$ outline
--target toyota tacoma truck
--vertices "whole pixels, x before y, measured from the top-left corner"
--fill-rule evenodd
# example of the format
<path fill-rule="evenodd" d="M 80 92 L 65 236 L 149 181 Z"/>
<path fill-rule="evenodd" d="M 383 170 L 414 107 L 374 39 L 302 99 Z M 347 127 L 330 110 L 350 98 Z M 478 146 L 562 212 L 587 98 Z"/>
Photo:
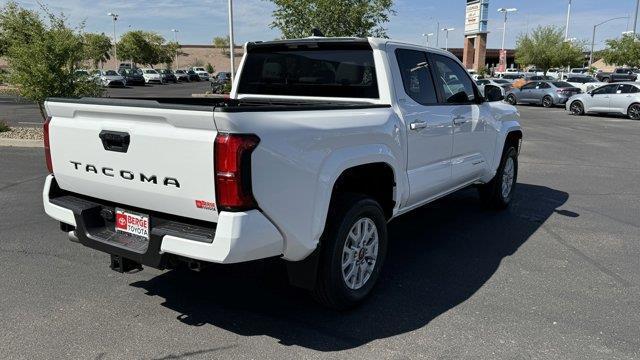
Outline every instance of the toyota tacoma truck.
<path fill-rule="evenodd" d="M 339 310 L 355 306 L 371 293 L 381 273 L 389 240 L 386 224 L 394 218 L 469 185 L 478 187 L 481 201 L 495 210 L 507 207 L 514 196 L 522 132 L 515 108 L 504 102 L 500 88 L 487 84 L 482 97 L 472 79 L 458 60 L 446 51 L 384 39 L 332 38 L 303 39 L 248 43 L 229 98 L 165 98 L 143 99 L 94 98 L 50 98 L 46 103 L 48 118 L 44 126 L 46 163 L 49 171 L 43 191 L 44 208 L 73 242 L 110 254 L 112 269 L 126 273 L 147 266 L 164 270 L 184 265 L 196 269 L 211 263 L 230 264 L 274 257 L 286 262 L 290 284 L 308 289 L 320 303 Z"/>
<path fill-rule="evenodd" d="M 615 68 L 613 72 L 597 72 L 595 75 L 598 80 L 605 83 L 614 82 L 633 82 L 637 80 L 637 75 L 633 71 L 633 69 L 629 68 Z"/>

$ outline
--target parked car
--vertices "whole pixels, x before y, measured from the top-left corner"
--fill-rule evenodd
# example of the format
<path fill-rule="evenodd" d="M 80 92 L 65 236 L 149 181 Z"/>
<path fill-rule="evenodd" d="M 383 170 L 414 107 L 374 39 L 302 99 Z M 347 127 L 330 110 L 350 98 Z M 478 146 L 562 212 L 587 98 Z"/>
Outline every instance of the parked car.
<path fill-rule="evenodd" d="M 567 72 L 561 69 L 551 68 L 547 71 L 547 73 L 546 75 L 551 77 L 555 79 L 553 80 L 562 80 L 562 76 Z"/>
<path fill-rule="evenodd" d="M 206 70 L 205 68 L 201 67 L 192 67 L 191 70 L 195 72 L 200 78 L 200 80 L 207 81 L 209 80 L 210 76 L 210 75 Z"/>
<path fill-rule="evenodd" d="M 631 68 L 617 68 L 612 72 L 598 72 L 595 76 L 599 81 L 607 83 L 614 82 L 621 82 L 636 81 L 638 77 Z"/>
<path fill-rule="evenodd" d="M 523 78 L 527 81 L 546 81 L 544 80 L 551 81 L 556 80 L 556 79 L 550 76 L 546 75 L 528 75 L 530 76 L 526 76 Z"/>
<path fill-rule="evenodd" d="M 171 82 L 173 83 L 177 83 L 177 78 L 170 69 L 161 69 L 157 71 L 159 72 L 159 73 L 162 77 L 163 83 L 167 83 Z"/>
<path fill-rule="evenodd" d="M 141 85 L 144 86 L 145 84 L 145 80 L 142 73 L 139 69 L 135 69 L 121 68 L 118 73 L 125 79 L 127 86 Z"/>
<path fill-rule="evenodd" d="M 74 75 L 78 78 L 84 78 L 82 79 L 90 78 L 91 76 L 90 72 L 87 70 L 82 69 L 78 69 L 74 71 Z"/>
<path fill-rule="evenodd" d="M 186 70 L 187 74 L 189 78 L 189 81 L 201 81 L 201 78 L 195 71 L 191 70 Z"/>
<path fill-rule="evenodd" d="M 584 76 L 586 75 L 578 76 L 569 76 L 565 81 L 575 87 L 580 88 L 583 92 L 587 92 L 599 87 L 608 84 L 603 82 L 599 82 L 598 80 L 591 76 Z"/>
<path fill-rule="evenodd" d="M 571 74 L 587 74 L 589 72 L 589 68 L 571 68 L 570 71 Z"/>
<path fill-rule="evenodd" d="M 524 78 L 524 74 L 518 73 L 504 73 L 499 75 L 499 78 L 512 82 L 512 83 L 518 79 L 520 79 Z"/>
<path fill-rule="evenodd" d="M 211 77 L 210 81 L 214 82 L 223 83 L 229 83 L 231 80 L 231 73 L 229 72 L 218 72 L 215 76 Z"/>
<path fill-rule="evenodd" d="M 44 126 L 46 163 L 49 171 L 43 190 L 44 209 L 75 242 L 111 254 L 111 268 L 122 273 L 146 266 L 165 269 L 185 263 L 195 270 L 208 263 L 230 264 L 277 257 L 286 263 L 291 284 L 311 290 L 317 300 L 331 308 L 344 309 L 357 305 L 371 293 L 379 279 L 387 250 L 387 221 L 471 184 L 480 189 L 480 198 L 488 208 L 503 209 L 512 201 L 518 173 L 518 156 L 522 133 L 517 110 L 502 101 L 500 88 L 485 84 L 485 98 L 478 99 L 476 86 L 458 59 L 447 51 L 383 39 L 310 38 L 248 44 L 231 98 L 179 99 L 53 98 L 45 102 L 49 117 Z M 422 221 L 415 226 L 439 226 Z M 70 276 L 60 281 L 83 281 Z M 309 52 L 309 42 L 320 44 Z"/>
<path fill-rule="evenodd" d="M 125 87 L 126 83 L 125 78 L 120 75 L 114 70 L 103 70 L 97 69 L 99 70 L 94 70 L 93 75 L 94 80 L 103 86 L 108 87 Z"/>
<path fill-rule="evenodd" d="M 640 120 L 640 84 L 633 82 L 607 84 L 583 94 L 579 94 L 571 97 L 566 105 L 566 109 L 575 115 L 582 115 L 586 113 L 610 113 L 623 114 L 634 120 Z"/>
<path fill-rule="evenodd" d="M 551 107 L 560 104 L 565 104 L 570 97 L 581 92 L 581 90 L 564 81 L 533 81 L 523 85 L 520 89 L 515 88 L 508 92 L 505 100 L 512 105 L 523 103 L 536 104 L 540 104 L 546 107 Z"/>
<path fill-rule="evenodd" d="M 502 91 L 503 96 L 506 96 L 506 94 L 512 87 L 512 83 L 504 79 L 490 78 L 492 79 L 480 79 L 475 81 L 481 94 L 484 94 L 485 85 L 491 85 L 499 87 Z"/>
<path fill-rule="evenodd" d="M 142 75 L 144 78 L 146 83 L 156 83 L 163 84 L 163 79 L 161 75 L 157 70 L 149 68 L 144 68 L 146 69 L 141 69 L 142 73 Z"/>
<path fill-rule="evenodd" d="M 176 77 L 177 81 L 182 82 L 190 82 L 189 75 L 185 70 L 178 69 L 174 71 L 173 72 L 174 76 Z"/>

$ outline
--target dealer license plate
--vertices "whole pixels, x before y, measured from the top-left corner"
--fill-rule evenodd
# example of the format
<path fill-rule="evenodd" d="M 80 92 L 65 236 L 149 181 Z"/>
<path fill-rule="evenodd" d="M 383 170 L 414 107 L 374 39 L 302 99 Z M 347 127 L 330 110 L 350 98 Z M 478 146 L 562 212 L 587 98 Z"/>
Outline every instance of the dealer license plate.
<path fill-rule="evenodd" d="M 149 217 L 148 215 L 117 208 L 116 209 L 116 215 L 115 228 L 116 232 L 129 234 L 141 237 L 147 239 L 149 239 L 150 228 Z"/>

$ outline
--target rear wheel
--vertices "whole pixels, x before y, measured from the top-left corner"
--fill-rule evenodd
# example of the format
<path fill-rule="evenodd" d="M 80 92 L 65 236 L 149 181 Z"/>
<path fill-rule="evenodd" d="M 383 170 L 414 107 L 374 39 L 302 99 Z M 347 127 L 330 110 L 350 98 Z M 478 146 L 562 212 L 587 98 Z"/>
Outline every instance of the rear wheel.
<path fill-rule="evenodd" d="M 583 104 L 579 101 L 573 101 L 570 106 L 570 110 L 571 114 L 578 116 L 583 115 L 584 113 L 584 108 Z"/>
<path fill-rule="evenodd" d="M 506 99 L 507 103 L 512 104 L 510 105 L 515 105 L 517 104 L 517 100 L 515 96 L 516 95 L 511 94 L 509 95 L 508 95 Z"/>
<path fill-rule="evenodd" d="M 609 83 L 611 82 L 610 78 L 606 77 L 602 79 L 602 82 Z"/>
<path fill-rule="evenodd" d="M 387 238 L 386 222 L 383 211 L 379 204 L 371 198 L 358 195 L 342 195 L 332 207 L 328 219 L 327 227 L 321 241 L 321 255 L 316 286 L 313 292 L 314 298 L 323 305 L 335 309 L 341 310 L 353 307 L 366 298 L 374 288 L 380 274 L 382 266 L 386 256 Z"/>
<path fill-rule="evenodd" d="M 550 96 L 546 95 L 548 96 L 543 97 L 542 102 L 543 107 L 548 108 L 552 107 L 553 105 L 553 100 Z"/>
<path fill-rule="evenodd" d="M 633 104 L 629 106 L 627 114 L 629 117 L 630 118 L 634 120 L 640 120 L 640 104 Z"/>
<path fill-rule="evenodd" d="M 512 199 L 517 179 L 518 167 L 517 150 L 513 145 L 507 144 L 497 171 L 495 176 L 490 182 L 479 187 L 480 200 L 487 206 L 494 209 L 503 209 L 507 207 Z"/>

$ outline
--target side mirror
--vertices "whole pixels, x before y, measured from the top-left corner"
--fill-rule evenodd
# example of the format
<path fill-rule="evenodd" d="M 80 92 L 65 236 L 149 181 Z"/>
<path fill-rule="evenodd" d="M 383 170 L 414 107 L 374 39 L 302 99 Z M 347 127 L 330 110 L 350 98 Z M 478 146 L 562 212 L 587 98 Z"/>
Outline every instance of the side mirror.
<path fill-rule="evenodd" d="M 493 102 L 500 101 L 504 100 L 504 96 L 500 87 L 493 85 L 486 84 L 484 88 L 484 93 L 485 101 L 489 102 Z"/>

